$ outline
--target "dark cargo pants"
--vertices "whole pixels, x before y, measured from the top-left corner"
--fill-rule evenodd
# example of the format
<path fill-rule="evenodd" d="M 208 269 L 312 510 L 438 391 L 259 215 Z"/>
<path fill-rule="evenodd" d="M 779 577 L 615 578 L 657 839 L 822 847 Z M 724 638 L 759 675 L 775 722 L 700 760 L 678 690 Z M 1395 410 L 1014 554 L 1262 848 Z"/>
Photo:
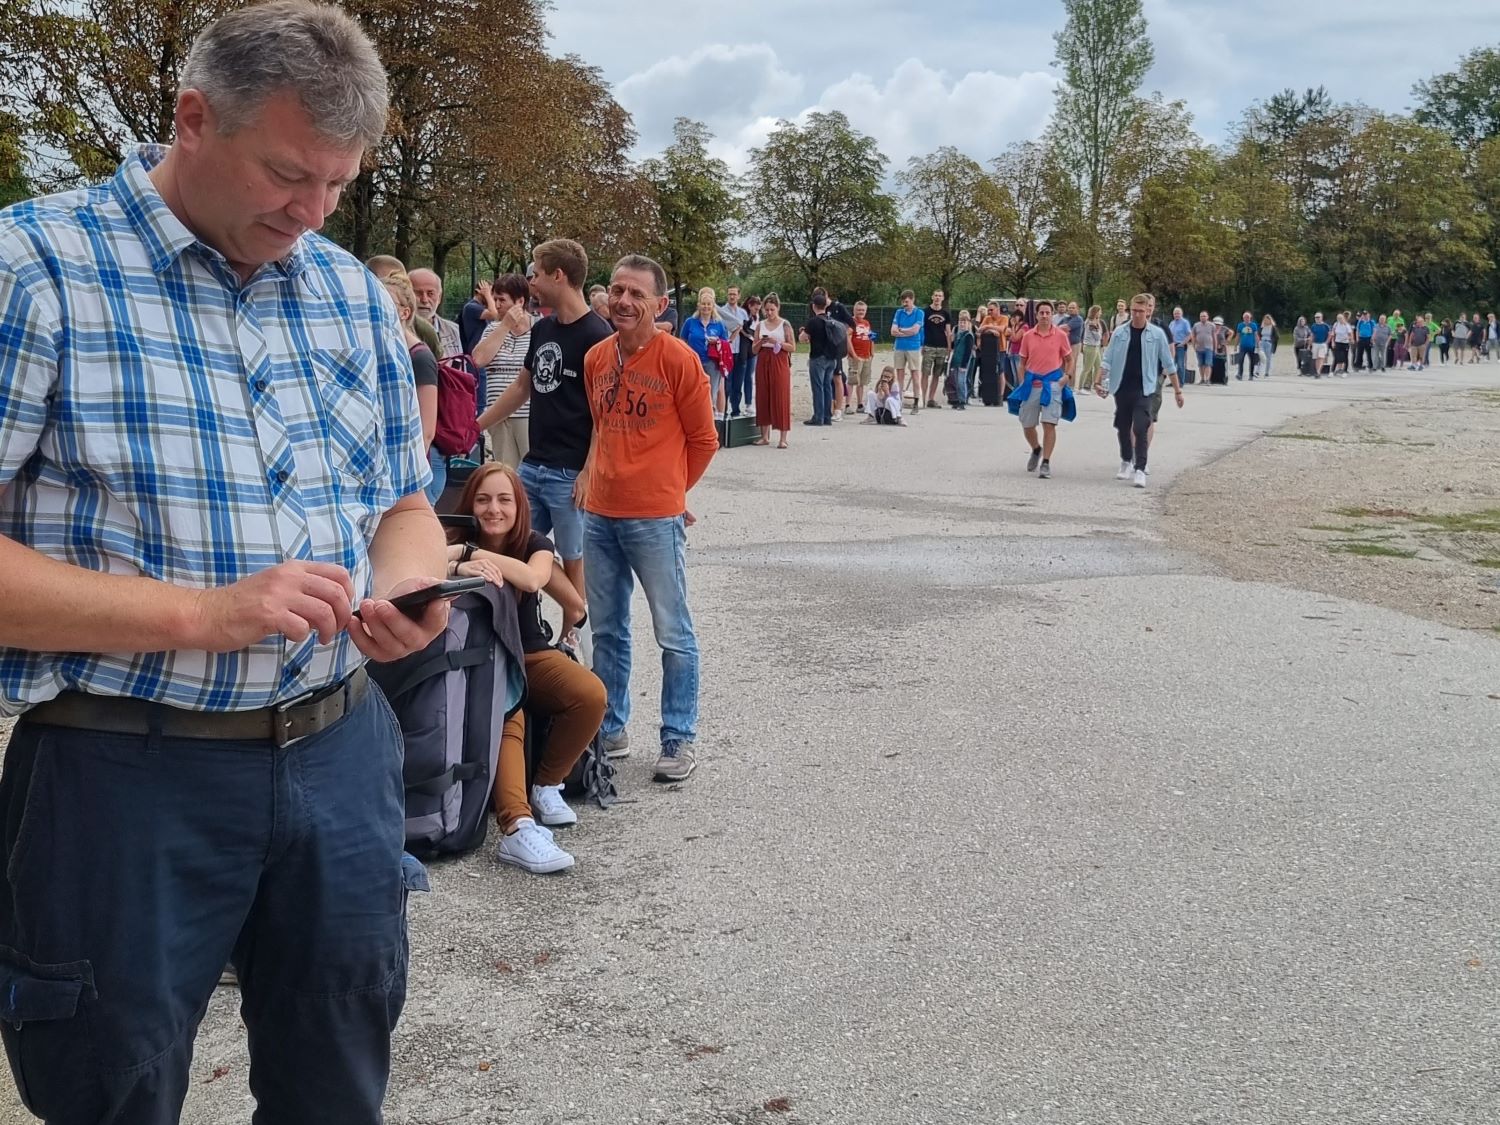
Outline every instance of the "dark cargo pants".
<path fill-rule="evenodd" d="M 49 1125 L 170 1125 L 177 1121 L 190 1078 L 193 1037 L 224 966 L 232 960 L 239 975 L 258 1125 L 372 1125 L 378 1121 L 389 1072 L 389 1041 L 405 997 L 406 952 L 401 739 L 389 707 L 373 683 L 357 709 L 327 730 L 281 749 L 269 744 L 150 738 L 76 730 L 21 721 L 12 736 L 0 782 L 0 1029 L 23 1102 Z"/>

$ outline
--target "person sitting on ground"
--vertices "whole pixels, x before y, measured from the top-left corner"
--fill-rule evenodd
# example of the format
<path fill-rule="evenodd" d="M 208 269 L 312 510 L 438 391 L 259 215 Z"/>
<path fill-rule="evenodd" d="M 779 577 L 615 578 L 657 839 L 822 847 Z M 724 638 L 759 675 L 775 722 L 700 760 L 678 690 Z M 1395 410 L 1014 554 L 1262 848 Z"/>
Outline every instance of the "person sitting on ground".
<path fill-rule="evenodd" d="M 540 755 L 529 791 L 526 783 L 525 712 L 519 709 L 505 724 L 493 794 L 495 816 L 503 834 L 496 850 L 499 861 L 540 875 L 573 867 L 575 858 L 555 844 L 550 828 L 575 824 L 578 817 L 562 798 L 561 786 L 600 728 L 606 707 L 605 686 L 595 674 L 548 642 L 541 615 L 539 591 L 545 590 L 563 608 L 564 638 L 574 636 L 585 618 L 584 601 L 558 565 L 552 541 L 532 530 L 527 494 L 514 467 L 494 461 L 475 470 L 466 483 L 457 509 L 479 522 L 474 532 L 450 531 L 449 575 L 485 578 L 498 586 L 509 585 L 517 594 L 518 623 L 524 648 L 527 680 L 526 707 L 551 719 L 547 744 Z"/>
<path fill-rule="evenodd" d="M 431 348 L 419 338 L 414 329 L 417 313 L 416 297 L 405 272 L 393 271 L 380 280 L 395 302 L 414 372 L 423 438 L 426 444 L 433 479 L 426 492 L 429 503 L 437 504 L 446 482 L 446 459 L 432 444 L 436 430 L 439 375 L 437 359 Z"/>
<path fill-rule="evenodd" d="M 902 418 L 902 394 L 897 384 L 896 372 L 893 367 L 888 366 L 883 369 L 874 387 L 867 395 L 865 406 L 867 417 L 867 423 L 904 426 L 905 422 Z"/>

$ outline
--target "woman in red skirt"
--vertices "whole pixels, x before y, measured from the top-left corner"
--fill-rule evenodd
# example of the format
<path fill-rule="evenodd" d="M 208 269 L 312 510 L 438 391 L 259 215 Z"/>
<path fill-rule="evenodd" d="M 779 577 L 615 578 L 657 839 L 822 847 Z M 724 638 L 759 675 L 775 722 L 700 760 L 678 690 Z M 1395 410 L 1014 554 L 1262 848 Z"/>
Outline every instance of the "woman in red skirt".
<path fill-rule="evenodd" d="M 771 428 L 777 429 L 781 437 L 777 448 L 787 449 L 787 438 L 791 423 L 791 358 L 795 345 L 791 324 L 780 317 L 779 297 L 773 292 L 763 299 L 762 314 L 752 348 L 756 356 L 755 383 L 756 423 L 761 431 L 761 438 L 752 444 L 769 446 Z"/>

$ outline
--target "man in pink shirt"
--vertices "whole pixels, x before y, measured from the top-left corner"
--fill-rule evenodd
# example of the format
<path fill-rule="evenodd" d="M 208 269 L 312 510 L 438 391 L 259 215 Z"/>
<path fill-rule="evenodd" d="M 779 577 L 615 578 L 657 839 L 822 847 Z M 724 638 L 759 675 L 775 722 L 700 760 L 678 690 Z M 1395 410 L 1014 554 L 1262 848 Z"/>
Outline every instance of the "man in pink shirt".
<path fill-rule="evenodd" d="M 1030 453 L 1027 465 L 1027 472 L 1038 472 L 1040 478 L 1050 478 L 1050 459 L 1056 443 L 1057 423 L 1063 419 L 1064 392 L 1069 380 L 1067 369 L 1071 348 L 1068 333 L 1055 327 L 1052 321 L 1053 307 L 1051 301 L 1043 300 L 1034 303 L 1036 326 L 1023 337 L 1019 353 L 1020 374 L 1017 388 L 1008 401 L 1011 411 L 1019 416 Z M 1038 424 L 1043 428 L 1042 441 L 1038 443 Z"/>

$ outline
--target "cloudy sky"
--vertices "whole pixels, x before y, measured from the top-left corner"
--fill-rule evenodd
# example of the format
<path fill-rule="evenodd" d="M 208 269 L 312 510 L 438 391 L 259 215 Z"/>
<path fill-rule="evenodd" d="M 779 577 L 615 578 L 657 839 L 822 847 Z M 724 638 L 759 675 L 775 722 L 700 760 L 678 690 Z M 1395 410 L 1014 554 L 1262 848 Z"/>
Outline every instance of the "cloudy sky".
<path fill-rule="evenodd" d="M 549 21 L 556 51 L 575 53 L 601 70 L 637 123 L 640 156 L 652 154 L 670 142 L 673 119 L 685 115 L 705 122 L 717 137 L 716 152 L 740 172 L 748 149 L 759 144 L 779 117 L 796 118 L 812 110 L 841 110 L 899 166 L 909 157 L 949 143 L 985 162 L 1011 142 L 1038 136 L 1051 108 L 1055 84 L 1052 35 L 1063 22 L 1061 0 L 1007 4 L 1000 0 L 870 0 L 856 4 L 824 4 L 819 10 L 787 0 L 729 5 L 710 3 L 669 8 L 614 0 L 557 0 Z M 1451 69 L 1465 50 L 1496 41 L 1495 0 L 1451 0 L 1431 11 L 1414 40 L 1409 0 L 1262 0 L 1254 6 L 1220 0 L 1144 0 L 1156 61 L 1146 87 L 1186 101 L 1199 132 L 1209 141 L 1221 141 L 1246 105 L 1286 87 L 1326 85 L 1334 98 L 1395 112 L 1409 108 L 1411 84 L 1436 71 Z"/>

